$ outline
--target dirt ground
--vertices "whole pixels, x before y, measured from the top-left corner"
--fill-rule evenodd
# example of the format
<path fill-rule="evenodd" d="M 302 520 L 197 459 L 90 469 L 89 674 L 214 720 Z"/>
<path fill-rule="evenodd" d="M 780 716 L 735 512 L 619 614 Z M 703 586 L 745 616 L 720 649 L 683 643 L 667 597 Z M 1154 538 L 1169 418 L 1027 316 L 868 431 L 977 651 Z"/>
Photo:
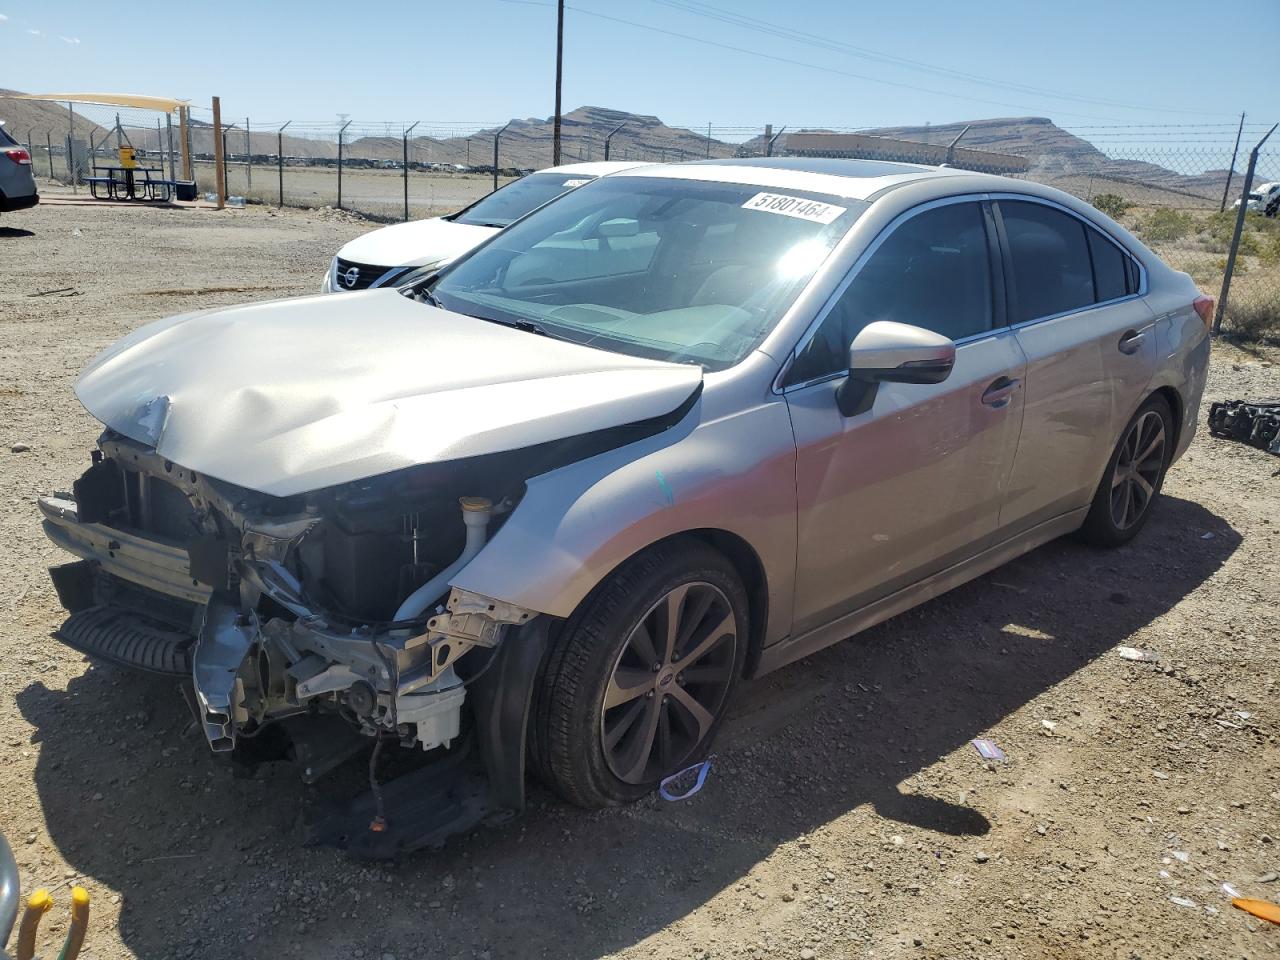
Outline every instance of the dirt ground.
<path fill-rule="evenodd" d="M 64 935 L 70 883 L 87 886 L 95 907 L 85 957 L 463 958 L 813 958 L 875 957 L 1206 958 L 1280 956 L 1280 929 L 1232 908 L 1223 883 L 1245 896 L 1280 901 L 1280 459 L 1199 433 L 1142 536 L 1114 553 L 1060 540 L 937 600 L 744 689 L 704 789 L 695 799 L 584 814 L 535 787 L 531 809 L 504 827 L 482 830 L 396 865 L 361 865 L 332 850 L 300 847 L 303 820 L 329 794 L 288 777 L 241 779 L 208 752 L 172 685 L 94 665 L 48 638 L 62 617 L 44 568 L 65 560 L 39 532 L 35 495 L 68 486 L 84 467 L 98 429 L 70 392 L 78 370 L 100 349 L 142 322 L 185 310 L 313 291 L 333 250 L 371 225 L 347 217 L 286 210 L 180 211 L 44 207 L 0 219 L 0 688 L 0 824 L 16 850 L 25 890 L 48 884 L 58 905 L 44 921 L 41 951 L 51 957 Z M 1280 359 L 1218 344 L 1207 399 L 1280 394 Z M 968 741 L 993 737 L 1009 759 L 989 764 Z M 1158 664 L 1121 660 L 1120 644 L 1157 651 Z"/>

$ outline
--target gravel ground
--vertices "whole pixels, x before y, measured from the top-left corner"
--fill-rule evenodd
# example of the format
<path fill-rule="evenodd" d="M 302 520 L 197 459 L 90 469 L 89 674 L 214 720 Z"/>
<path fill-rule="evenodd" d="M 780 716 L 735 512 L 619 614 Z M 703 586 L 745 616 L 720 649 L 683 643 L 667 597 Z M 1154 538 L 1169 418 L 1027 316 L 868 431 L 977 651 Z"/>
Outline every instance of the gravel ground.
<path fill-rule="evenodd" d="M 334 248 L 371 225 L 341 215 L 260 209 L 214 212 L 42 207 L 0 220 L 0 543 L 0 809 L 0 824 L 16 849 L 25 888 L 56 887 L 41 950 L 50 957 L 64 934 L 70 882 L 84 883 L 95 900 L 86 956 L 117 957 L 589 958 L 1088 957 L 1259 957 L 1280 955 L 1280 929 L 1231 908 L 1223 883 L 1248 896 L 1280 901 L 1280 758 L 1277 754 L 1280 611 L 1280 459 L 1201 434 L 1170 476 L 1156 516 L 1133 545 L 1106 553 L 1065 540 L 743 690 L 704 791 L 686 803 L 647 802 L 594 815 L 565 807 L 538 789 L 525 815 L 397 865 L 362 866 L 331 850 L 301 848 L 302 822 L 329 788 L 306 788 L 288 775 L 243 780 L 209 754 L 171 684 L 97 667 L 47 638 L 62 618 L 43 568 L 64 559 L 39 533 L 35 494 L 67 486 L 83 467 L 98 429 L 70 393 L 75 374 L 95 352 L 142 322 L 182 310 L 313 291 Z M 1277 358 L 1217 345 L 1209 398 L 1280 394 Z M 968 740 L 991 736 L 1009 756 L 1005 763 L 983 762 Z M 1158 651 L 1158 664 L 1127 662 L 1114 652 L 1120 643 Z"/>

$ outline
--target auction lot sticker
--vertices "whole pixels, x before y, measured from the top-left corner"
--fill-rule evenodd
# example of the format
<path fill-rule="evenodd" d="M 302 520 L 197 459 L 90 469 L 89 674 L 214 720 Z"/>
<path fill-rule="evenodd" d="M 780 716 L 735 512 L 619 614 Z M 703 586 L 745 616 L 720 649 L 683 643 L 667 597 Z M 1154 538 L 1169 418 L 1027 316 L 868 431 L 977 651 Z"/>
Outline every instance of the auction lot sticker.
<path fill-rule="evenodd" d="M 845 212 L 847 208 L 799 197 L 761 192 L 757 194 L 743 204 L 742 208 L 768 212 L 824 224 L 829 224 Z"/>

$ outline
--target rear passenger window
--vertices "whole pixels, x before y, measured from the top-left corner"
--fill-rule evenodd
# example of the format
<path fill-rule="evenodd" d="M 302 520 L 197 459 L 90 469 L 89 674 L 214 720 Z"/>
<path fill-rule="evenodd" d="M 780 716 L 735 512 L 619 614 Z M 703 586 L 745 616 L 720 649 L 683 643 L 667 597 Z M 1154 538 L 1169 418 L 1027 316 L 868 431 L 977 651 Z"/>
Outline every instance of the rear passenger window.
<path fill-rule="evenodd" d="M 1000 200 L 999 206 L 1008 242 L 1012 270 L 1013 322 L 1024 322 L 1083 308 L 1095 302 L 1093 274 L 1084 223 L 1074 217 L 1045 205 L 1031 202 Z"/>
<path fill-rule="evenodd" d="M 935 331 L 956 340 L 992 329 L 992 295 L 989 250 L 983 213 L 976 201 L 942 205 L 913 216 L 894 229 L 864 263 L 795 361 L 787 378 L 789 383 L 799 383 L 847 370 L 849 346 L 856 335 L 870 323 L 886 319 Z"/>
<path fill-rule="evenodd" d="M 1096 230 L 1085 227 L 1093 266 L 1097 302 L 1103 302 L 1123 297 L 1129 294 L 1126 265 L 1127 256 L 1113 243 Z"/>

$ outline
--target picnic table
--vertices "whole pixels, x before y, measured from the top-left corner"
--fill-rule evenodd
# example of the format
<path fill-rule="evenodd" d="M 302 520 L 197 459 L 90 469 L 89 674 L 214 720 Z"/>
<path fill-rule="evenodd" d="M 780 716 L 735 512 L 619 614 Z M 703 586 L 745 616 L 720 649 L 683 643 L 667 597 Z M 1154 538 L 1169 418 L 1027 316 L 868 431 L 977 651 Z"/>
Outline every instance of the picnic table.
<path fill-rule="evenodd" d="M 170 200 L 175 184 L 172 180 L 164 179 L 164 168 L 112 166 L 93 166 L 94 176 L 86 178 L 93 196 L 97 199 L 99 187 L 105 187 L 108 198 L 118 200 L 157 200 L 166 202 Z M 99 176 L 99 171 L 105 171 L 106 176 Z M 158 178 L 151 175 L 158 174 Z"/>

